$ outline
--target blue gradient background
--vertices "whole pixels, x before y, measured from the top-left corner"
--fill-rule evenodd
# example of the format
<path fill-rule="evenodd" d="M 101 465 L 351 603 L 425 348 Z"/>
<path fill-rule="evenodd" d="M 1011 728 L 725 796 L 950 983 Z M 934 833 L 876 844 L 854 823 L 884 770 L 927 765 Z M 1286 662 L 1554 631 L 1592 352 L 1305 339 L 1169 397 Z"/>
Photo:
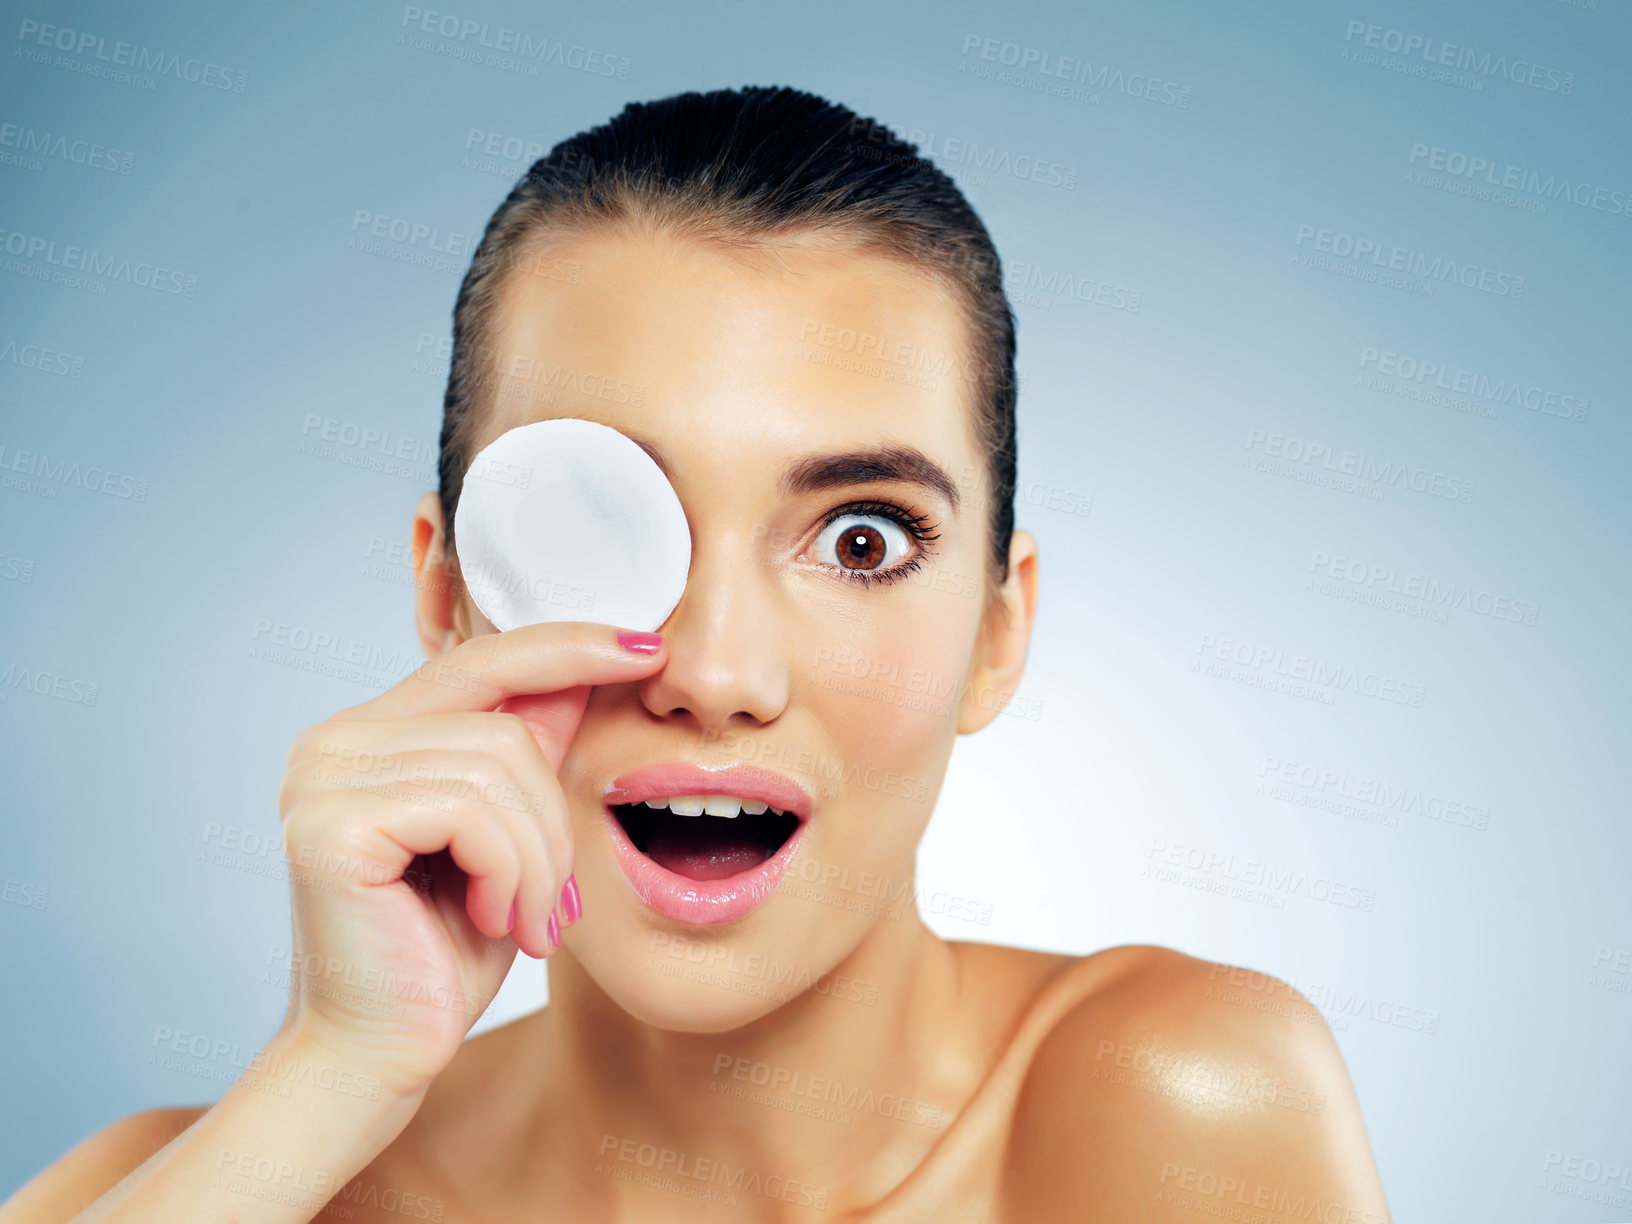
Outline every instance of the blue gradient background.
<path fill-rule="evenodd" d="M 0 145 L 0 229 L 161 264 L 198 279 L 194 299 L 112 281 L 104 295 L 35 280 L 9 252 L 0 285 L 0 467 L 25 449 L 149 482 L 140 502 L 53 480 L 0 486 L 0 851 L 5 1101 L 0 1194 L 109 1121 L 146 1107 L 213 1101 L 226 1083 L 149 1063 L 160 1026 L 258 1049 L 280 1022 L 285 992 L 265 983 L 268 948 L 288 943 L 286 887 L 265 854 L 212 863 L 216 824 L 276 837 L 275 793 L 289 743 L 302 728 L 398 677 L 357 684 L 258 659 L 257 621 L 286 622 L 411 664 L 417 657 L 406 565 L 369 551 L 403 544 L 439 427 L 443 364 L 415 347 L 446 335 L 459 274 L 349 249 L 359 208 L 476 236 L 526 161 L 472 166 L 471 128 L 550 145 L 638 100 L 746 82 L 807 87 L 899 128 L 955 173 L 1010 264 L 1020 337 L 1022 521 L 1042 543 L 1042 599 L 1020 715 L 961 741 L 920 859 L 924 892 L 979 900 L 989 924 L 928 916 L 946 936 L 1079 952 L 1124 942 L 1159 943 L 1286 977 L 1322 1007 L 1353 1076 L 1391 1207 L 1398 1218 L 1587 1221 L 1632 1219 L 1632 1191 L 1549 1173 L 1550 1152 L 1632 1167 L 1632 977 L 1597 959 L 1632 948 L 1628 795 L 1628 310 L 1632 217 L 1545 198 L 1541 214 L 1409 182 L 1415 142 L 1632 193 L 1632 3 L 1268 4 L 1124 4 L 827 5 L 792 16 L 749 6 L 461 6 L 456 13 L 629 59 L 622 81 L 546 64 L 532 78 L 403 44 L 403 6 L 4 6 L 0 121 L 130 152 L 128 176 Z M 1299 226 L 1331 229 L 1525 278 L 1518 299 L 1442 283 L 1423 295 L 1299 264 Z M 26 58 L 25 19 L 129 41 L 248 73 L 241 95 L 164 77 L 151 91 Z M 1589 401 L 1584 422 L 1506 404 L 1494 418 L 1382 392 L 1360 381 L 1365 350 L 1388 350 Z M 1534 626 L 1454 608 L 1442 623 L 1310 590 L 1314 555 L 1350 557 L 1540 606 Z M 1344 691 L 1330 705 L 1256 687 L 1206 670 L 1203 641 L 1225 639 L 1401 678 L 1426 690 L 1420 709 Z M 1474 91 L 1355 61 L 1354 20 L 1571 72 L 1568 96 L 1489 77 Z M 1379 501 L 1253 469 L 1273 433 L 1477 482 L 1467 504 L 1392 486 Z M 1256 791 L 1272 758 L 1489 810 L 1483 831 L 1405 811 L 1394 827 Z M 1102 90 L 1094 103 L 980 77 L 971 34 L 1163 79 L 1191 91 L 1185 107 Z M 1370 913 L 1293 895 L 1278 909 L 1205 890 L 1231 871 L 1145 876 L 1159 843 L 1310 871 L 1375 892 Z M 421 457 L 395 475 L 303 452 L 307 413 L 384 433 Z M 1071 190 L 959 161 L 952 140 L 1075 169 Z M 543 967 L 522 958 L 484 1028 L 543 1001 Z M 97 685 L 95 704 L 31 692 L 24 670 Z M 25 367 L 28 344 L 66 351 L 79 378 Z M 1057 292 L 1064 276 L 1109 282 L 1108 306 Z"/>

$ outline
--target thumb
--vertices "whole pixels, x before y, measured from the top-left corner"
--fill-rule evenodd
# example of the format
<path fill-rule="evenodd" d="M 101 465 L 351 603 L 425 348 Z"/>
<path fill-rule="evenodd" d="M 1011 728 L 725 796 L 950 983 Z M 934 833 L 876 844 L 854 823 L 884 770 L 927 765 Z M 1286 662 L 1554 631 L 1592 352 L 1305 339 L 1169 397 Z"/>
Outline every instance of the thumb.
<path fill-rule="evenodd" d="M 508 698 L 497 707 L 498 711 L 516 715 L 529 725 L 553 772 L 559 774 L 567 750 L 580 725 L 592 686 L 582 685 L 547 693 L 519 695 Z"/>

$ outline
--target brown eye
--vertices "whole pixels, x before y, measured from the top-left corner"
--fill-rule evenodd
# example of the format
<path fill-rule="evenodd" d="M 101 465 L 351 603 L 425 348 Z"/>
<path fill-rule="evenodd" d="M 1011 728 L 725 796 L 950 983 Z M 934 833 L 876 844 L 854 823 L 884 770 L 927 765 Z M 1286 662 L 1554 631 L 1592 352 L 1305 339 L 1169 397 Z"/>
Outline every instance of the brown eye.
<path fill-rule="evenodd" d="M 822 530 L 815 543 L 816 558 L 850 571 L 875 571 L 893 567 L 909 552 L 909 542 L 905 530 L 897 523 L 881 515 L 847 513 L 835 518 Z"/>
<path fill-rule="evenodd" d="M 886 547 L 880 532 L 868 526 L 850 526 L 839 539 L 838 555 L 840 564 L 850 569 L 872 569 L 877 567 L 885 554 Z"/>

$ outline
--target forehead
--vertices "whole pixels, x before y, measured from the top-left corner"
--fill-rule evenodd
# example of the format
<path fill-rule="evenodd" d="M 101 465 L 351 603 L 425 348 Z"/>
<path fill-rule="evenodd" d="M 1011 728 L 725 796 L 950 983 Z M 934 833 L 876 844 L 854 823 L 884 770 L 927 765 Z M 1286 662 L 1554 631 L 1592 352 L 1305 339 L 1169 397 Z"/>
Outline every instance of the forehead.
<path fill-rule="evenodd" d="M 890 442 L 915 446 L 957 474 L 974 468 L 967 318 L 950 290 L 920 270 L 873 252 L 839 249 L 816 238 L 791 239 L 768 249 L 742 250 L 640 230 L 609 227 L 567 237 L 518 259 L 510 269 L 486 336 L 482 421 L 472 453 L 507 429 L 544 418 L 579 417 L 600 421 L 684 455 L 684 467 L 714 459 L 770 463 L 773 477 L 791 454 Z"/>

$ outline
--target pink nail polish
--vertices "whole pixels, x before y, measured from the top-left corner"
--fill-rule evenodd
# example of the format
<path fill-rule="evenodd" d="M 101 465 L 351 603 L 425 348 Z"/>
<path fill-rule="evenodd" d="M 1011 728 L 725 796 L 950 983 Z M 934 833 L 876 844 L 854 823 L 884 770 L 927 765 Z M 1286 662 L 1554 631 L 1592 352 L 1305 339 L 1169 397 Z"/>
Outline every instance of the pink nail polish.
<path fill-rule="evenodd" d="M 552 909 L 547 926 L 547 936 L 552 949 L 560 947 L 560 924 L 556 914 Z"/>
<path fill-rule="evenodd" d="M 570 874 L 562 891 L 561 902 L 561 910 L 568 925 L 582 918 L 582 907 L 581 900 L 574 876 Z"/>
<path fill-rule="evenodd" d="M 516 906 L 513 900 L 509 910 L 506 927 L 507 931 L 513 930 L 515 924 L 516 910 Z"/>
<path fill-rule="evenodd" d="M 649 655 L 655 654 L 661 648 L 663 640 L 660 634 L 646 632 L 624 631 L 617 635 L 618 644 L 625 649 L 638 653 Z"/>

